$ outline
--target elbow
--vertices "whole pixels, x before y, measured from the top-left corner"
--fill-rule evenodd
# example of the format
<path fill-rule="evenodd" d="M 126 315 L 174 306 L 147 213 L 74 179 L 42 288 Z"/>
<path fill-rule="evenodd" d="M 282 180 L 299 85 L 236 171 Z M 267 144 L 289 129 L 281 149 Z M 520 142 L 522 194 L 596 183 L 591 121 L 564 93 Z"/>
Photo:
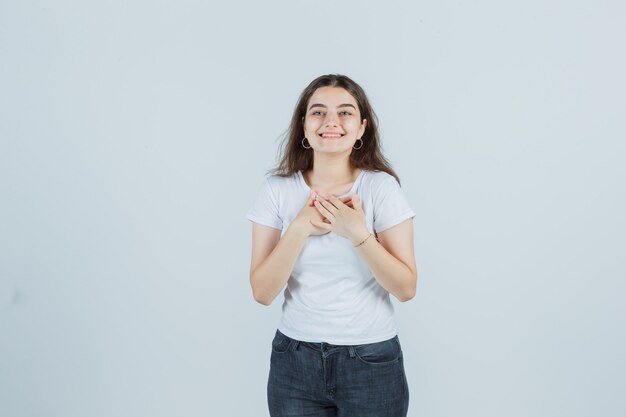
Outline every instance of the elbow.
<path fill-rule="evenodd" d="M 416 291 L 414 287 L 413 288 L 408 290 L 399 296 L 398 299 L 401 302 L 405 302 L 410 300 L 414 298 L 416 293 Z"/>
<path fill-rule="evenodd" d="M 255 301 L 260 304 L 266 306 L 272 305 L 271 304 L 273 300 L 263 295 L 253 291 L 253 296 Z"/>
<path fill-rule="evenodd" d="M 254 285 L 254 281 L 251 275 L 250 280 L 250 281 L 252 289 L 252 294 L 255 301 L 260 304 L 265 306 L 269 306 L 272 302 L 273 298 L 270 297 L 265 293 L 257 286 Z"/>
<path fill-rule="evenodd" d="M 410 285 L 408 286 L 402 294 L 399 294 L 398 299 L 401 302 L 405 302 L 410 300 L 414 298 L 416 294 L 417 274 L 413 274 Z"/>

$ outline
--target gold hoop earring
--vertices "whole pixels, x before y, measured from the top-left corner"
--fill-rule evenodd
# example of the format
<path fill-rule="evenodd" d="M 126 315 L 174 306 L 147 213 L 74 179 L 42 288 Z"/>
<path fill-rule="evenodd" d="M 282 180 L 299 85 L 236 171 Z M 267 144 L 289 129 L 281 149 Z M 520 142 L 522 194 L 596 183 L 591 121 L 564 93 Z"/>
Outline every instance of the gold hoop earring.
<path fill-rule="evenodd" d="M 363 144 L 363 140 L 360 138 L 358 138 L 357 141 L 361 141 L 361 146 L 360 146 L 357 148 L 356 149 L 353 145 L 353 149 L 357 150 L 362 148 Z"/>
<path fill-rule="evenodd" d="M 312 148 L 311 146 L 307 147 L 304 144 L 304 140 L 309 140 L 305 137 L 304 137 L 301 142 L 303 147 L 306 149 L 310 149 Z"/>

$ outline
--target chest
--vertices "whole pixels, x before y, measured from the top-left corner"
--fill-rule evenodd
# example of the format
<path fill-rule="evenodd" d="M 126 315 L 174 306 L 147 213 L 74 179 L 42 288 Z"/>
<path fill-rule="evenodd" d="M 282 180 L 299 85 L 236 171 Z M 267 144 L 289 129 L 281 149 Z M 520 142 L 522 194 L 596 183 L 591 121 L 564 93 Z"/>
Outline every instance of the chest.
<path fill-rule="evenodd" d="M 310 188 L 314 190 L 323 195 L 327 195 L 331 194 L 337 196 L 342 196 L 349 193 L 353 186 L 354 182 L 349 182 L 351 183 L 346 183 L 337 185 L 327 186 L 321 186 L 311 185 Z"/>

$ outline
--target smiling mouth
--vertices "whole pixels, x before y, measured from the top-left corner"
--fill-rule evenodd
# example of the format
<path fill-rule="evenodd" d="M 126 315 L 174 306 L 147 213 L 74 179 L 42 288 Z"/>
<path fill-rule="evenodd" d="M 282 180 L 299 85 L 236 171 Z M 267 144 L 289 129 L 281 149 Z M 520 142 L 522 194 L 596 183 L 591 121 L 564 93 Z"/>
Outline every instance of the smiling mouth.
<path fill-rule="evenodd" d="M 342 134 L 334 133 L 332 134 L 322 134 L 318 136 L 320 136 L 324 139 L 328 139 L 330 140 L 334 139 L 338 139 L 344 135 Z"/>

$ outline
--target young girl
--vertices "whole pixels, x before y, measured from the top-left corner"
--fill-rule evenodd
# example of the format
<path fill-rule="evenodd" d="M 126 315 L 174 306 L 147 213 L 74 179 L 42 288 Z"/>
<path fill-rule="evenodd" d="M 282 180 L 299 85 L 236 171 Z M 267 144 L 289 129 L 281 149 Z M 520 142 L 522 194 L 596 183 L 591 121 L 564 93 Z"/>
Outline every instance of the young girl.
<path fill-rule="evenodd" d="M 409 393 L 390 293 L 401 301 L 410 300 L 416 292 L 417 272 L 414 256 L 412 219 L 415 215 L 401 191 L 398 177 L 381 153 L 376 116 L 362 88 L 347 76 L 331 74 L 318 77 L 301 93 L 295 109 L 280 163 L 272 175 L 267 175 L 246 218 L 253 222 L 250 281 L 255 301 L 268 306 L 285 287 L 282 318 L 273 340 L 267 391 L 270 416 L 317 416 L 392 417 L 407 416 Z"/>

